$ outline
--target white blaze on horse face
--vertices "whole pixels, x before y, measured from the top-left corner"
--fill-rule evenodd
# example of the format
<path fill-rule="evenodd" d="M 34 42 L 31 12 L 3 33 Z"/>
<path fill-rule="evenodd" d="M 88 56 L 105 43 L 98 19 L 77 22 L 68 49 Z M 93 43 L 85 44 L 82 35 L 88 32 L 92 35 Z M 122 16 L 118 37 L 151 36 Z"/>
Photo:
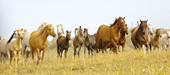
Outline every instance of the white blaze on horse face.
<path fill-rule="evenodd" d="M 79 34 L 79 30 L 77 30 L 79 29 L 75 30 L 75 36 L 77 37 Z"/>
<path fill-rule="evenodd" d="M 57 33 L 59 34 L 63 33 L 63 26 L 62 25 L 58 25 L 57 28 Z"/>
<path fill-rule="evenodd" d="M 153 28 L 151 24 L 147 25 L 147 32 L 151 34 L 153 34 L 154 33 Z"/>

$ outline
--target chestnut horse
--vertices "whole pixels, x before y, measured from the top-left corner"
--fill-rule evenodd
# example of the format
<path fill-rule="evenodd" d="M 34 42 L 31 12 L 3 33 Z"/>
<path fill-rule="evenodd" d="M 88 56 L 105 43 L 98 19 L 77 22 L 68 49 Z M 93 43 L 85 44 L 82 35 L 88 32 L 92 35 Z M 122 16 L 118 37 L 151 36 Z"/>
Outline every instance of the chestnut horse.
<path fill-rule="evenodd" d="M 69 32 L 70 31 L 66 31 L 66 38 L 65 36 L 61 36 L 57 39 L 56 43 L 57 41 L 57 51 L 58 55 L 62 58 L 63 52 L 65 49 L 65 59 L 68 51 L 69 45 L 69 41 L 71 38 L 71 31 Z"/>
<path fill-rule="evenodd" d="M 121 33 L 120 39 L 118 45 L 118 49 L 120 53 L 119 47 L 122 46 L 122 51 L 124 51 L 125 43 L 126 41 L 125 34 L 128 34 L 128 28 L 126 23 L 125 27 L 126 25 L 126 31 L 121 30 L 120 34 Z"/>
<path fill-rule="evenodd" d="M 125 23 L 125 19 L 124 21 L 125 17 L 124 18 L 120 17 L 118 19 L 116 18 L 114 23 L 112 24 L 111 25 L 111 26 L 104 25 L 100 26 L 95 36 L 96 36 L 96 48 L 95 49 L 98 54 L 99 43 L 100 45 L 101 40 L 105 43 L 103 47 L 104 51 L 105 49 L 105 52 L 108 47 L 109 46 L 112 44 L 114 48 L 113 52 L 114 51 L 116 54 L 117 52 L 117 46 L 119 42 L 120 36 L 120 30 L 122 29 L 124 32 L 126 30 Z"/>
<path fill-rule="evenodd" d="M 150 47 L 150 50 L 152 50 L 152 45 L 155 51 L 156 46 L 159 50 L 160 46 L 160 37 L 162 37 L 161 34 L 161 29 L 156 29 L 156 35 L 153 37 L 151 37 L 151 42 L 149 43 Z"/>
<path fill-rule="evenodd" d="M 74 51 L 74 58 L 77 52 L 77 50 L 76 50 L 78 47 L 78 57 L 80 52 L 80 51 L 84 41 L 84 39 L 82 31 L 76 28 L 75 31 L 75 37 L 73 41 Z"/>
<path fill-rule="evenodd" d="M 7 43 L 7 50 L 9 51 L 10 57 L 10 63 L 11 65 L 13 55 L 12 55 L 13 53 L 15 58 L 14 59 L 16 66 L 18 62 L 19 62 L 21 49 L 22 49 L 21 39 L 23 38 L 23 32 L 20 30 L 16 30 L 17 34 L 18 34 L 16 38 L 13 37 L 13 34 L 12 36 Z M 15 33 L 15 32 L 14 31 L 14 33 Z"/>
<path fill-rule="evenodd" d="M 54 37 L 56 36 L 56 33 L 54 31 L 54 26 L 53 28 L 52 24 L 49 24 L 47 25 L 42 29 L 39 31 L 33 31 L 31 34 L 29 41 L 30 46 L 32 55 L 33 63 L 34 61 L 34 54 L 35 50 L 38 56 L 36 57 L 38 57 L 37 64 L 38 65 L 39 64 L 40 56 L 40 52 L 43 51 L 42 56 L 41 60 L 42 59 L 43 62 L 44 54 L 45 53 L 48 43 L 47 37 L 50 35 Z"/>
<path fill-rule="evenodd" d="M 145 45 L 148 51 L 148 43 L 149 45 L 148 38 L 147 25 L 147 21 L 149 20 L 143 21 L 140 20 L 141 23 L 140 23 L 139 27 L 136 27 L 132 29 L 131 38 L 131 40 L 133 44 L 135 47 L 135 49 L 140 48 L 142 48 L 142 45 Z"/>

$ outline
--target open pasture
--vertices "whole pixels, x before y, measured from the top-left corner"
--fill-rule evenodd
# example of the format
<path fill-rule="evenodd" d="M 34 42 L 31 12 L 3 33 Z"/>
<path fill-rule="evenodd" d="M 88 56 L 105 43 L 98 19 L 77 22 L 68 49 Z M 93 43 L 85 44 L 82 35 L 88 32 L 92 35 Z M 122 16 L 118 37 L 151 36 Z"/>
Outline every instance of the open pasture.
<path fill-rule="evenodd" d="M 134 49 L 127 46 L 125 47 L 125 51 L 117 54 L 118 55 L 114 54 L 108 50 L 108 53 L 104 53 L 103 55 L 100 51 L 97 55 L 95 52 L 94 56 L 88 56 L 88 54 L 87 52 L 84 57 L 84 52 L 84 48 L 82 48 L 80 54 L 80 58 L 76 57 L 75 59 L 73 53 L 74 53 L 73 46 L 70 47 L 67 54 L 68 54 L 66 59 L 60 59 L 60 57 L 57 57 L 57 53 L 56 48 L 53 47 L 51 41 L 48 46 L 48 48 L 46 52 L 45 57 L 43 62 L 41 62 L 41 60 L 39 65 L 36 65 L 36 63 L 33 63 L 31 58 L 29 58 L 27 62 L 25 62 L 22 56 L 19 62 L 18 66 L 9 65 L 9 61 L 4 62 L 0 63 L 0 74 L 3 75 L 10 74 L 15 75 L 13 74 L 25 75 L 32 74 L 37 75 L 41 74 L 42 75 L 68 75 L 93 75 L 97 74 L 101 75 L 105 74 L 116 75 L 126 75 L 139 74 L 137 75 L 146 74 L 157 75 L 161 75 L 165 74 L 166 75 L 170 74 L 170 50 L 155 50 L 151 52 L 146 53 L 144 50 L 138 51 L 134 51 Z"/>

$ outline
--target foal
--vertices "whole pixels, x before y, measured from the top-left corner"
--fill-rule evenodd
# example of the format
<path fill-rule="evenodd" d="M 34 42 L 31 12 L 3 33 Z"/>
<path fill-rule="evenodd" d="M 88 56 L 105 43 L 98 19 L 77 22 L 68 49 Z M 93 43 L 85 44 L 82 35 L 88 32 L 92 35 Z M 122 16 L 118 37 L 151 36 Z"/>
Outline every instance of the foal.
<path fill-rule="evenodd" d="M 156 46 L 158 48 L 159 48 L 160 42 L 160 37 L 162 37 L 161 34 L 161 29 L 156 29 L 156 35 L 153 37 L 151 37 L 151 41 L 149 45 L 150 45 L 150 50 L 152 50 L 152 45 L 155 51 Z"/>
<path fill-rule="evenodd" d="M 67 33 L 65 38 L 65 36 L 61 36 L 57 39 L 56 43 L 57 41 L 57 51 L 58 55 L 62 58 L 63 51 L 65 50 L 65 59 L 68 51 L 69 45 L 69 41 L 71 38 L 71 30 L 70 32 L 68 31 L 65 32 Z"/>

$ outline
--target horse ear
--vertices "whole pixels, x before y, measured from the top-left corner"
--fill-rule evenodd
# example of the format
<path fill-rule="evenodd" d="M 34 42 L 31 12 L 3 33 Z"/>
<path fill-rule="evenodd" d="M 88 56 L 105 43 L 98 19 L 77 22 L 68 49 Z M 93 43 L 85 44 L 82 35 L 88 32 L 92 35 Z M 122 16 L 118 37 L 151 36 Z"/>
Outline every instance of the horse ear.
<path fill-rule="evenodd" d="M 117 18 L 114 19 L 117 20 Z"/>
<path fill-rule="evenodd" d="M 127 24 L 124 25 L 127 26 Z"/>
<path fill-rule="evenodd" d="M 122 19 L 125 19 L 126 15 L 125 17 Z"/>
<path fill-rule="evenodd" d="M 147 18 L 146 23 L 148 20 Z"/>
<path fill-rule="evenodd" d="M 70 32 L 71 34 L 71 31 Z"/>
<path fill-rule="evenodd" d="M 140 18 L 140 22 L 143 22 L 141 20 Z"/>
<path fill-rule="evenodd" d="M 67 33 L 70 31 L 66 30 L 66 34 Z"/>

